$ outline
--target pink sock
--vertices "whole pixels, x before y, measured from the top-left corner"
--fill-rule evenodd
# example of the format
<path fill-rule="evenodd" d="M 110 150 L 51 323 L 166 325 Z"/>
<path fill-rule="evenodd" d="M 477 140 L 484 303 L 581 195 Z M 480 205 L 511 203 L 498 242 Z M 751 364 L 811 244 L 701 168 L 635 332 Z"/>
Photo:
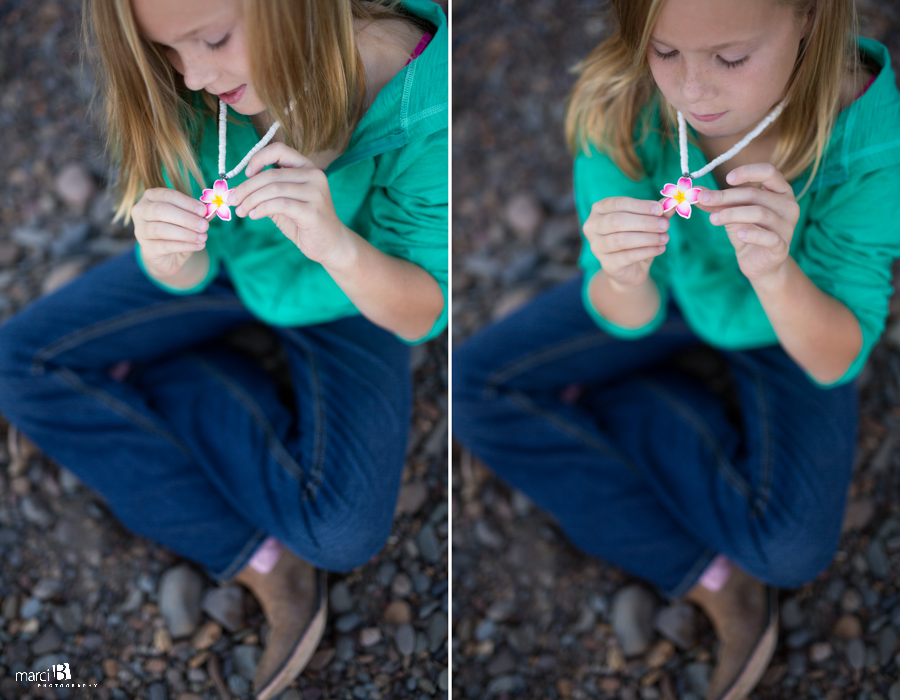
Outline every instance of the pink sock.
<path fill-rule="evenodd" d="M 270 536 L 266 538 L 263 542 L 257 549 L 249 561 L 249 566 L 253 569 L 263 574 L 269 573 L 278 561 L 281 555 L 284 546 L 274 538 Z"/>
<path fill-rule="evenodd" d="M 719 554 L 712 561 L 704 571 L 698 582 L 705 588 L 713 592 L 717 592 L 722 588 L 729 578 L 732 570 L 732 563 L 725 555 Z"/>

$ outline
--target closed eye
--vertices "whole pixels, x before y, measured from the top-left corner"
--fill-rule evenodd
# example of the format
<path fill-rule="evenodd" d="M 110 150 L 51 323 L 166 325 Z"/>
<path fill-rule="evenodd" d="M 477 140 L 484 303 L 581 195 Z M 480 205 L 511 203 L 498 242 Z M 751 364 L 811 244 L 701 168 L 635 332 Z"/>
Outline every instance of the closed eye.
<path fill-rule="evenodd" d="M 727 68 L 736 68 L 743 64 L 748 60 L 749 56 L 747 56 L 736 61 L 728 61 L 720 57 L 717 57 L 720 62 Z M 650 47 L 657 57 L 663 60 L 667 60 L 673 58 L 678 54 L 677 49 L 667 53 L 663 53 L 659 51 L 654 47 Z"/>
<path fill-rule="evenodd" d="M 213 43 L 207 43 L 208 48 L 212 50 L 217 50 L 221 48 L 226 44 L 230 37 L 230 32 L 224 36 L 220 41 Z"/>

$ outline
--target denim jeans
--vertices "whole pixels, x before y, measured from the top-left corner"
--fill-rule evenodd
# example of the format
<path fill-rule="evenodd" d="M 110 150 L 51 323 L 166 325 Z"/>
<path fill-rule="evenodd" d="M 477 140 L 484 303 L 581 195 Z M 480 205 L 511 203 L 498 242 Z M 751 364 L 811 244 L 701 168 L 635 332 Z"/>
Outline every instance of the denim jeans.
<path fill-rule="evenodd" d="M 390 532 L 406 449 L 412 399 L 408 348 L 391 334 L 359 316 L 309 327 L 273 328 L 286 352 L 295 396 L 294 407 L 280 401 L 275 383 L 256 361 L 226 346 L 220 337 L 234 327 L 255 319 L 239 300 L 224 271 L 201 293 L 175 296 L 153 285 L 137 265 L 131 250 L 88 271 L 72 283 L 33 304 L 0 326 L 0 411 L 47 454 L 101 494 L 124 526 L 202 565 L 217 580 L 227 580 L 244 566 L 258 544 L 269 534 L 318 568 L 344 571 L 364 563 L 380 550 Z M 114 379 L 109 370 L 123 360 L 133 365 L 123 382 Z"/>
<path fill-rule="evenodd" d="M 679 597 L 692 587 L 708 563 L 722 552 L 750 574 L 776 587 L 795 587 L 815 577 L 830 562 L 838 541 L 856 441 L 857 396 L 851 384 L 826 390 L 816 387 L 779 346 L 719 353 L 730 374 L 739 415 L 730 420 L 723 397 L 692 374 L 678 369 L 672 358 L 701 344 L 672 305 L 665 322 L 653 335 L 637 340 L 618 340 L 598 328 L 581 305 L 580 278 L 552 289 L 512 316 L 482 330 L 453 353 L 453 427 L 455 435 L 499 475 L 553 515 L 576 546 L 652 583 L 667 597 Z"/>

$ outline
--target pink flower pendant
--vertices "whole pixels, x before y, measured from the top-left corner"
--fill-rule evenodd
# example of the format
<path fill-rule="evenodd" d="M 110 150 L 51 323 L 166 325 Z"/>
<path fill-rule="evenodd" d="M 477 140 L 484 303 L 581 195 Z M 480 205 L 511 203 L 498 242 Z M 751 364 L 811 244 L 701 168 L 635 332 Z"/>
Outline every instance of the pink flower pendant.
<path fill-rule="evenodd" d="M 689 219 L 691 215 L 691 205 L 698 202 L 701 189 L 693 186 L 691 178 L 687 177 L 680 177 L 677 185 L 669 183 L 660 191 L 662 195 L 667 197 L 663 204 L 664 213 L 675 207 L 676 212 L 684 218 Z"/>
<path fill-rule="evenodd" d="M 231 213 L 230 208 L 227 203 L 228 189 L 228 184 L 223 178 L 215 181 L 213 189 L 204 189 L 199 200 L 207 205 L 205 219 L 211 219 L 214 214 L 218 215 L 220 219 L 227 221 L 231 221 Z"/>

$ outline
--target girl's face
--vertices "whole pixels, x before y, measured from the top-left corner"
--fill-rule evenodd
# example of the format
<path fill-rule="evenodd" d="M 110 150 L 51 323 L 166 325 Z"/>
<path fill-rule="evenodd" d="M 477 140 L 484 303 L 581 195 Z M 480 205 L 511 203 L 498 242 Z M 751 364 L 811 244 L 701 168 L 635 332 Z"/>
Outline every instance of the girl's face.
<path fill-rule="evenodd" d="M 242 13 L 240 0 L 130 0 L 139 31 L 144 38 L 165 47 L 165 52 L 174 69 L 182 75 L 187 88 L 194 91 L 204 90 L 219 97 L 239 113 L 246 115 L 258 114 L 265 109 L 255 92 L 251 80 Z"/>
<path fill-rule="evenodd" d="M 667 0 L 651 33 L 648 51 L 649 65 L 656 84 L 669 103 L 681 112 L 698 133 L 711 137 L 742 136 L 760 122 L 783 97 L 806 27 L 796 19 L 791 9 L 771 0 Z"/>

